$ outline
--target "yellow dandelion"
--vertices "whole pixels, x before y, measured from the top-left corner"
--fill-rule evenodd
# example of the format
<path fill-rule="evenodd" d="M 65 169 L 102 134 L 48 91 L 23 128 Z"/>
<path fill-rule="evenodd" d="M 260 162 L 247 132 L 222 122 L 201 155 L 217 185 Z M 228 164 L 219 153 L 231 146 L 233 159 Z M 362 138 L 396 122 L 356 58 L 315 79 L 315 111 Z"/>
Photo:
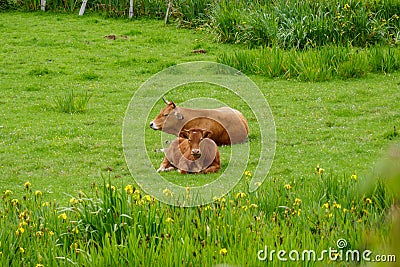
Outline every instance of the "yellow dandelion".
<path fill-rule="evenodd" d="M 174 223 L 174 219 L 169 217 L 166 219 L 167 224 L 168 223 Z"/>
<path fill-rule="evenodd" d="M 347 207 L 346 209 L 345 207 L 343 210 L 343 213 L 347 213 L 348 211 Z"/>
<path fill-rule="evenodd" d="M 57 217 L 62 219 L 65 220 L 67 219 L 67 214 L 65 212 L 61 214 Z"/>
<path fill-rule="evenodd" d="M 44 267 L 44 265 L 39 263 L 38 264 L 37 263 L 35 267 Z"/>
<path fill-rule="evenodd" d="M 321 206 L 326 209 L 329 209 L 330 205 L 329 202 L 326 203 Z"/>
<path fill-rule="evenodd" d="M 24 253 L 25 251 L 23 247 L 19 247 L 19 249 L 20 253 Z"/>
<path fill-rule="evenodd" d="M 143 199 L 148 202 L 151 202 L 152 199 L 150 195 L 146 195 L 141 199 Z"/>
<path fill-rule="evenodd" d="M 223 249 L 220 249 L 219 253 L 221 254 L 219 255 L 225 256 L 228 252 L 226 248 L 221 248 Z"/>
<path fill-rule="evenodd" d="M 366 203 L 371 204 L 372 202 L 373 201 L 369 198 L 367 198 L 365 199 Z"/>
<path fill-rule="evenodd" d="M 77 234 L 79 233 L 79 231 L 77 227 L 76 227 L 72 229 L 72 233 Z"/>
<path fill-rule="evenodd" d="M 298 206 L 302 203 L 302 200 L 298 198 L 295 198 L 294 204 Z"/>
<path fill-rule="evenodd" d="M 51 237 L 52 235 L 53 237 L 54 233 L 53 231 L 49 231 L 48 233 Z"/>
<path fill-rule="evenodd" d="M 351 177 L 352 180 L 357 181 L 357 177 L 358 179 L 356 172 L 354 172 L 354 173 Z"/>
<path fill-rule="evenodd" d="M 350 10 L 350 5 L 349 4 L 345 4 L 344 9 L 346 10 Z"/>
<path fill-rule="evenodd" d="M 249 177 L 253 176 L 252 175 L 250 171 L 245 171 L 244 175 L 245 173 L 245 176 Z"/>
<path fill-rule="evenodd" d="M 302 209 L 298 209 L 297 214 L 299 216 L 300 216 Z"/>
<path fill-rule="evenodd" d="M 42 197 L 42 192 L 38 190 L 36 190 L 35 193 L 34 193 L 36 197 Z"/>
<path fill-rule="evenodd" d="M 29 188 L 31 185 L 32 184 L 28 181 L 24 183 L 24 187 L 27 189 L 29 189 Z"/>
<path fill-rule="evenodd" d="M 71 198 L 70 201 L 71 204 L 74 205 L 78 204 L 80 202 L 75 198 Z"/>
<path fill-rule="evenodd" d="M 332 218 L 333 216 L 332 212 L 331 214 L 330 212 L 328 215 L 329 218 Z"/>

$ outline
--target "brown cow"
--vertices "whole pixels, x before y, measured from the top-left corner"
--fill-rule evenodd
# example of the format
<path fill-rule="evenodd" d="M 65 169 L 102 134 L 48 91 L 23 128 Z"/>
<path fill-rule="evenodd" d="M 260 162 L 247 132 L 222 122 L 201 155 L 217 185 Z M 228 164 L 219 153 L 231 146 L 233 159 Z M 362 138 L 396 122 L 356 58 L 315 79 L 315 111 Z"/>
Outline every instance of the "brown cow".
<path fill-rule="evenodd" d="M 209 130 L 191 128 L 190 130 L 181 130 L 179 137 L 175 139 L 165 151 L 165 157 L 157 172 L 170 171 L 176 169 L 182 174 L 189 173 L 210 173 L 217 172 L 220 168 L 220 156 L 217 145 L 212 140 L 207 137 L 212 134 Z"/>
<path fill-rule="evenodd" d="M 223 107 L 215 109 L 193 109 L 178 107 L 173 101 L 168 101 L 163 98 L 163 99 L 167 106 L 163 108 L 155 119 L 150 122 L 150 127 L 155 130 L 160 130 L 178 136 L 182 128 L 183 129 L 197 128 L 206 129 L 212 132 L 210 137 L 218 146 L 223 145 L 227 145 L 245 142 L 248 135 L 248 124 L 242 113 L 229 107 Z"/>

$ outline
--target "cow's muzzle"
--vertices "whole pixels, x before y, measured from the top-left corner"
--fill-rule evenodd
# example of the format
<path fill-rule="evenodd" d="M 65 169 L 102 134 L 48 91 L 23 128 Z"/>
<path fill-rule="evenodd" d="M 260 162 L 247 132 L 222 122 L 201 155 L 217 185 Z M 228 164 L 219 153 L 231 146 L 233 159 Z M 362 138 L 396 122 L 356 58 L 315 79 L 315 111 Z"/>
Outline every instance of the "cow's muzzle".
<path fill-rule="evenodd" d="M 191 154 L 193 157 L 197 159 L 198 158 L 201 156 L 201 152 L 200 149 L 192 149 Z"/>
<path fill-rule="evenodd" d="M 153 121 L 149 123 L 151 124 L 149 125 L 151 129 L 152 128 L 154 130 L 158 130 L 159 129 Z"/>

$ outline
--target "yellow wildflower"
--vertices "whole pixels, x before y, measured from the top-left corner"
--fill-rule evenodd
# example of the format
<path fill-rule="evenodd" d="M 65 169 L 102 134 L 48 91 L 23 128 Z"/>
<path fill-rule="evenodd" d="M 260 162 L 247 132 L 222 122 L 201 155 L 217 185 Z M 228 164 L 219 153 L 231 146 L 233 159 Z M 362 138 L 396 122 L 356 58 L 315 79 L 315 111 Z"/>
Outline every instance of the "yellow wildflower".
<path fill-rule="evenodd" d="M 61 214 L 57 217 L 62 219 L 65 220 L 67 219 L 67 214 L 65 212 Z"/>
<path fill-rule="evenodd" d="M 318 164 L 317 167 L 315 169 L 316 174 L 321 175 L 323 174 L 324 170 L 325 169 L 321 168 Z"/>
<path fill-rule="evenodd" d="M 258 208 L 258 205 L 253 203 L 253 204 L 250 205 L 251 208 Z"/>
<path fill-rule="evenodd" d="M 174 223 L 174 219 L 169 217 L 166 219 L 167 224 L 168 223 Z"/>
<path fill-rule="evenodd" d="M 20 247 L 19 249 L 21 253 L 24 253 L 25 252 L 24 248 Z"/>
<path fill-rule="evenodd" d="M 126 190 L 127 194 L 133 194 L 134 190 L 134 189 L 133 185 L 130 184 L 125 187 L 125 192 Z"/>
<path fill-rule="evenodd" d="M 351 180 L 352 179 L 355 181 L 357 181 L 357 177 L 358 179 L 356 172 L 353 172 L 355 173 L 351 176 Z"/>
<path fill-rule="evenodd" d="M 31 185 L 32 184 L 28 181 L 24 183 L 24 187 L 27 189 L 29 189 L 29 188 Z"/>
<path fill-rule="evenodd" d="M 348 209 L 344 208 L 343 211 L 343 213 L 347 213 L 348 211 Z"/>
<path fill-rule="evenodd" d="M 341 208 L 341 204 L 339 204 L 335 202 L 333 205 L 334 208 L 340 209 Z"/>
<path fill-rule="evenodd" d="M 36 237 L 40 237 L 39 238 L 43 237 L 44 233 L 41 231 L 37 231 L 36 233 Z"/>
<path fill-rule="evenodd" d="M 365 201 L 369 204 L 373 203 L 371 202 L 373 201 L 369 198 L 366 198 Z"/>
<path fill-rule="evenodd" d="M 151 202 L 152 199 L 150 195 L 146 195 L 141 199 L 143 199 L 148 202 Z"/>
<path fill-rule="evenodd" d="M 38 264 L 40 263 L 36 264 L 36 266 L 34 267 L 44 267 L 44 265 L 42 264 Z"/>
<path fill-rule="evenodd" d="M 346 11 L 350 10 L 350 5 L 349 4 L 345 4 L 344 8 Z"/>
<path fill-rule="evenodd" d="M 173 196 L 173 192 L 167 188 L 166 187 L 163 191 L 164 195 L 165 193 L 165 196 L 169 197 L 167 196 Z"/>
<path fill-rule="evenodd" d="M 328 201 L 327 203 L 323 204 L 323 206 L 321 207 L 328 209 L 329 209 L 330 205 Z"/>
<path fill-rule="evenodd" d="M 10 190 L 5 190 L 5 192 L 3 194 L 3 198 L 7 197 L 13 194 L 14 193 Z"/>
<path fill-rule="evenodd" d="M 212 207 L 209 205 L 208 205 L 205 207 L 204 208 L 205 211 L 210 210 L 212 210 Z"/>
<path fill-rule="evenodd" d="M 12 199 L 11 202 L 13 205 L 13 206 L 17 206 L 18 204 L 18 199 Z"/>
<path fill-rule="evenodd" d="M 74 205 L 78 204 L 79 201 L 75 198 L 71 198 L 70 201 L 70 203 Z"/>
<path fill-rule="evenodd" d="M 55 235 L 54 234 L 54 232 L 53 231 L 49 231 L 48 235 L 49 234 L 51 236 Z"/>
<path fill-rule="evenodd" d="M 244 175 L 245 173 L 245 176 L 249 177 L 253 176 L 252 175 L 250 171 L 245 171 Z"/>
<path fill-rule="evenodd" d="M 228 252 L 226 248 L 222 248 L 223 249 L 220 249 L 219 253 L 221 254 L 219 255 L 225 256 L 227 253 Z"/>
<path fill-rule="evenodd" d="M 284 187 L 286 189 L 288 190 L 293 188 L 292 187 L 290 184 L 285 184 Z"/>
<path fill-rule="evenodd" d="M 242 198 L 246 197 L 246 194 L 242 192 L 240 192 L 236 194 L 235 198 L 238 199 L 239 197 Z"/>
<path fill-rule="evenodd" d="M 72 229 L 72 232 L 76 234 L 80 233 L 79 232 L 78 228 L 76 227 Z"/>
<path fill-rule="evenodd" d="M 36 197 L 42 197 L 42 192 L 38 190 L 36 190 L 35 193 L 34 193 Z"/>
<path fill-rule="evenodd" d="M 294 204 L 298 206 L 301 204 L 302 200 L 298 198 L 295 198 L 295 200 Z"/>
<path fill-rule="evenodd" d="M 49 202 L 46 202 L 42 203 L 43 208 L 45 206 L 50 206 L 50 203 Z"/>

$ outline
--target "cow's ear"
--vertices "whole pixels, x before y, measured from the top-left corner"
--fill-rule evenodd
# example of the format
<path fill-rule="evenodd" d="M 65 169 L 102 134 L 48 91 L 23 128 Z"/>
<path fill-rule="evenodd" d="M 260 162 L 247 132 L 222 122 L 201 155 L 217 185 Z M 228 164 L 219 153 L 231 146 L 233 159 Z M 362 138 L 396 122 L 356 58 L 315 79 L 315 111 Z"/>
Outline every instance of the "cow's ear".
<path fill-rule="evenodd" d="M 176 110 L 175 112 L 174 110 L 174 116 L 179 120 L 183 120 L 184 118 L 184 117 L 180 112 Z"/>
<path fill-rule="evenodd" d="M 185 129 L 182 129 L 179 134 L 179 138 L 180 137 L 187 139 L 189 138 L 189 130 Z"/>
<path fill-rule="evenodd" d="M 203 138 L 210 138 L 212 134 L 212 131 L 207 130 L 203 130 Z"/>

